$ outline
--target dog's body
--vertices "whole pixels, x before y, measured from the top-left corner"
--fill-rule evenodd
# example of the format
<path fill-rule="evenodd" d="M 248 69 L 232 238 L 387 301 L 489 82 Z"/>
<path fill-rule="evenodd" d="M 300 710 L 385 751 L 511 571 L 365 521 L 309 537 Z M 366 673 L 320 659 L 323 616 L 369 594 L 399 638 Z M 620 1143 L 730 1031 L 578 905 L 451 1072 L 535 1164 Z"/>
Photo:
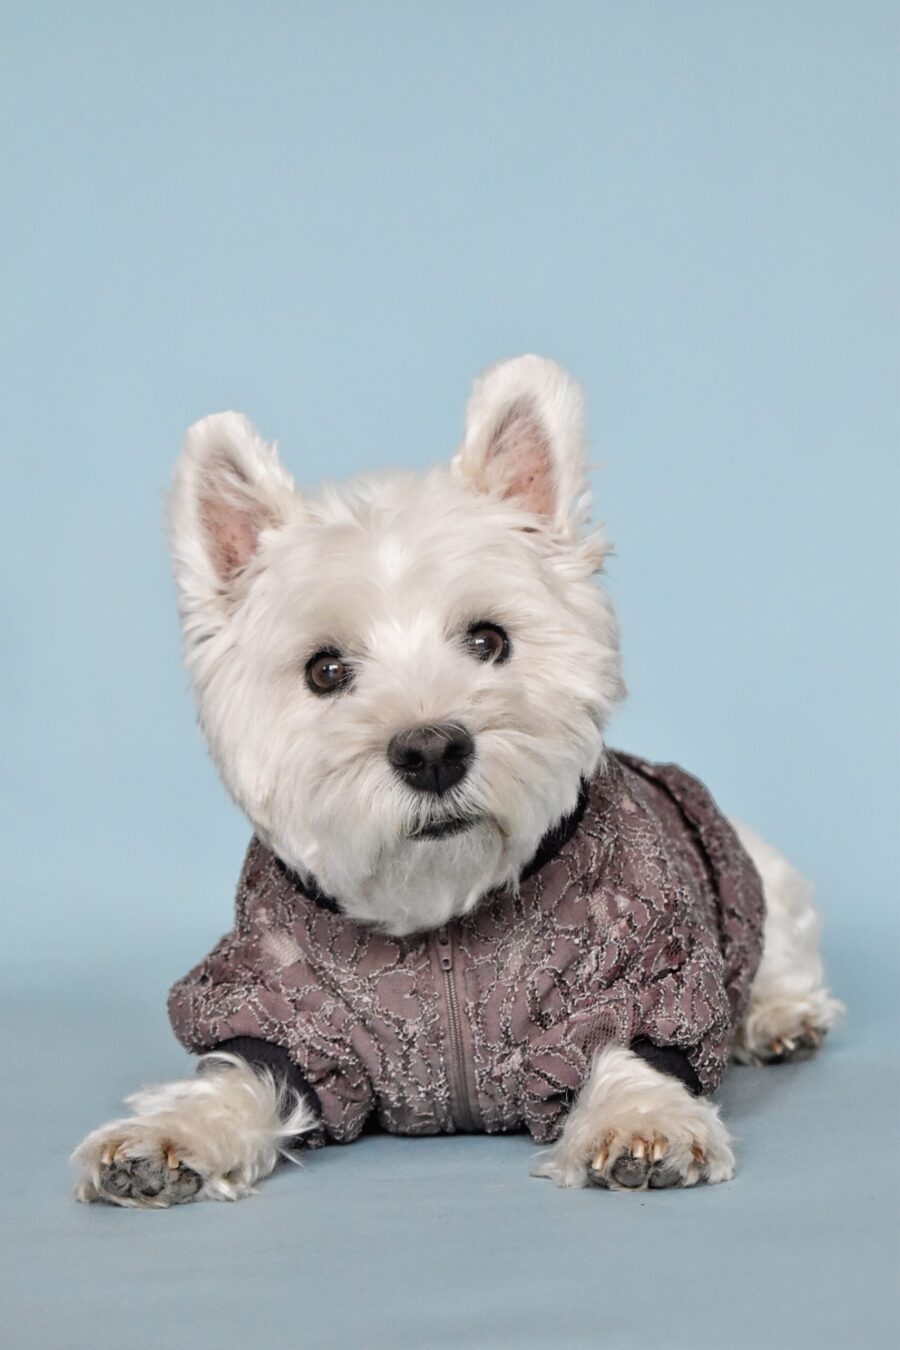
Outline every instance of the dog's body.
<path fill-rule="evenodd" d="M 553 363 L 527 356 L 490 369 L 474 386 L 464 439 L 449 471 L 363 479 L 303 501 L 271 450 L 237 414 L 212 416 L 190 430 L 170 498 L 170 526 L 186 648 L 205 733 L 225 783 L 256 829 L 257 871 L 232 936 L 174 992 L 174 1026 L 191 1048 L 212 1051 L 197 1079 L 146 1090 L 130 1100 L 135 1116 L 97 1130 L 77 1149 L 79 1198 L 156 1206 L 190 1198 L 238 1198 L 273 1168 L 285 1141 L 351 1138 L 371 1112 L 395 1130 L 528 1128 L 552 1145 L 537 1170 L 561 1183 L 645 1188 L 728 1179 L 734 1170 L 728 1134 L 705 1093 L 716 1085 L 727 1055 L 758 1062 L 811 1051 L 840 1010 L 824 988 L 810 888 L 776 852 L 739 826 L 737 835 L 693 780 L 607 753 L 604 727 L 622 692 L 616 623 L 608 596 L 593 580 L 608 549 L 602 533 L 584 533 L 588 504 L 581 393 Z M 483 1036 L 481 973 L 492 963 L 502 972 L 492 1041 Z M 528 942 L 539 916 L 553 943 Z M 329 943 L 342 960 L 322 964 Z"/>

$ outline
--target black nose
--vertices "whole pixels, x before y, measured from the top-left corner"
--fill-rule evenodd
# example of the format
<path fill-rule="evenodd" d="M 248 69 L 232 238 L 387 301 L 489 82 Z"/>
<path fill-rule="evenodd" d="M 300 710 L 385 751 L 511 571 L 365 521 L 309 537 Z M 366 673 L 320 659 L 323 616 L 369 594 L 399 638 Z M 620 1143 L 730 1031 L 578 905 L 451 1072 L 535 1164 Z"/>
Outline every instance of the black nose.
<path fill-rule="evenodd" d="M 474 750 L 474 743 L 467 731 L 456 725 L 445 724 L 412 728 L 394 736 L 388 745 L 388 759 L 399 775 L 410 787 L 420 791 L 442 794 L 464 778 Z"/>

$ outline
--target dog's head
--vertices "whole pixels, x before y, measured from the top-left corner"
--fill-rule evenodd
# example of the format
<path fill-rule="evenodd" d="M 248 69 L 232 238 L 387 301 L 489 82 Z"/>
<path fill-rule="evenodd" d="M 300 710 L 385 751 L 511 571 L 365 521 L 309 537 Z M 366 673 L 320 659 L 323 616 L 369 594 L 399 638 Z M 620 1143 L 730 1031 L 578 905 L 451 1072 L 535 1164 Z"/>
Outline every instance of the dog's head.
<path fill-rule="evenodd" d="M 581 390 L 552 362 L 528 356 L 492 367 L 474 384 L 463 439 L 450 466 L 423 474 L 364 476 L 305 498 L 249 422 L 235 412 L 210 416 L 189 429 L 169 500 L 169 524 L 186 651 L 205 735 L 224 782 L 259 834 L 285 864 L 335 898 L 344 912 L 398 934 L 434 927 L 469 909 L 492 887 L 515 883 L 547 830 L 576 806 L 582 781 L 598 767 L 607 719 L 621 692 L 616 622 L 609 599 L 594 579 L 608 548 L 602 532 L 584 533 L 589 508 Z"/>

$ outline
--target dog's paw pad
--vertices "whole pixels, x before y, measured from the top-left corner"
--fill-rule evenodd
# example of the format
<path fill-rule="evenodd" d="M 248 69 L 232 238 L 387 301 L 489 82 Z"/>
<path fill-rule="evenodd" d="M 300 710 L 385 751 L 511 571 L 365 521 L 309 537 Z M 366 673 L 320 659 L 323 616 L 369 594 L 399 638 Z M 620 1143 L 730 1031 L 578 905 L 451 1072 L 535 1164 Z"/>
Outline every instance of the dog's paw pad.
<path fill-rule="evenodd" d="M 163 1159 L 152 1157 L 128 1157 L 101 1164 L 99 1175 L 99 1188 L 101 1192 L 120 1201 L 129 1200 L 137 1203 L 178 1204 L 190 1199 L 202 1188 L 202 1178 L 196 1171 L 170 1157 Z"/>
<path fill-rule="evenodd" d="M 706 1179 L 705 1158 L 699 1149 L 693 1149 L 689 1162 L 679 1164 L 670 1152 L 668 1142 L 660 1136 L 650 1140 L 639 1137 L 627 1141 L 608 1138 L 601 1144 L 588 1168 L 588 1179 L 592 1184 L 611 1189 L 641 1190 L 691 1186 Z"/>
<path fill-rule="evenodd" d="M 199 1172 L 182 1161 L 176 1148 L 153 1127 L 129 1122 L 127 1126 L 98 1131 L 87 1139 L 74 1156 L 81 1166 L 81 1176 L 76 1187 L 77 1198 L 87 1201 L 102 1201 L 130 1207 L 158 1208 L 190 1201 L 198 1195 L 205 1182 Z"/>
<path fill-rule="evenodd" d="M 612 1167 L 612 1177 L 619 1185 L 629 1189 L 639 1189 L 646 1183 L 652 1167 L 645 1158 L 637 1158 L 627 1153 L 623 1153 L 615 1162 Z"/>

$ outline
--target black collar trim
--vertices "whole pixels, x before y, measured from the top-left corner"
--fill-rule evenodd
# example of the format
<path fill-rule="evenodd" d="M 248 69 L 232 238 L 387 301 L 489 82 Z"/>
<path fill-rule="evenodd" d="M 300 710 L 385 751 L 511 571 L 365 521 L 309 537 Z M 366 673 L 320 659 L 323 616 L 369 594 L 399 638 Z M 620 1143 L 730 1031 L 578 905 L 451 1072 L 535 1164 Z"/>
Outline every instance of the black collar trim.
<path fill-rule="evenodd" d="M 276 866 L 279 870 L 304 897 L 310 900 L 321 908 L 332 913 L 341 913 L 340 907 L 336 901 L 321 890 L 313 877 L 305 879 L 291 869 L 277 857 L 273 855 Z"/>
<path fill-rule="evenodd" d="M 520 873 L 520 881 L 526 881 L 535 875 L 559 854 L 575 833 L 580 825 L 586 810 L 589 798 L 589 786 L 583 779 L 577 804 L 570 814 L 561 818 L 543 837 L 535 853 Z M 304 879 L 275 856 L 274 860 L 278 868 L 303 895 L 321 908 L 332 913 L 342 913 L 337 901 L 320 889 L 314 878 Z"/>
<path fill-rule="evenodd" d="M 579 796 L 575 807 L 570 814 L 561 818 L 544 836 L 530 862 L 525 866 L 520 875 L 520 881 L 524 881 L 532 877 L 557 856 L 571 839 L 582 822 L 589 801 L 589 787 L 586 781 L 582 780 Z"/>

